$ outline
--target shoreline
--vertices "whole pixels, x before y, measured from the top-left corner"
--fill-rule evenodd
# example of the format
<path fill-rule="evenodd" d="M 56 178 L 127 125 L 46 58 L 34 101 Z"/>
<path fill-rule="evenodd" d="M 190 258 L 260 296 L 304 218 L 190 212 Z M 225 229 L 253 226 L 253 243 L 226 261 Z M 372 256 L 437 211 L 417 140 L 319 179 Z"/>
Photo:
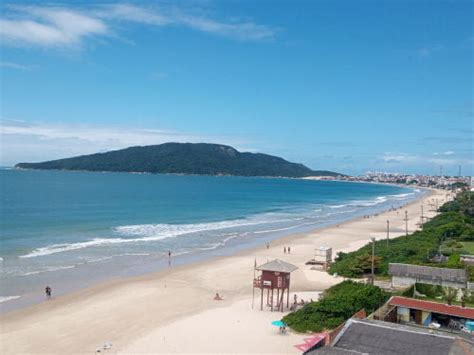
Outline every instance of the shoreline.
<path fill-rule="evenodd" d="M 400 187 L 396 192 L 392 192 L 390 187 L 374 188 L 366 184 L 367 188 L 374 191 L 373 196 L 348 199 L 334 198 L 336 202 L 323 204 L 313 211 L 311 204 L 294 212 L 279 218 L 264 216 L 275 212 L 266 210 L 235 219 L 213 219 L 209 222 L 183 222 L 187 223 L 209 223 L 210 239 L 206 240 L 202 248 L 191 239 L 191 243 L 197 244 L 196 248 L 174 248 L 173 239 L 163 241 L 171 244 L 160 249 L 152 246 L 144 247 L 138 246 L 131 251 L 126 248 L 120 249 L 113 245 L 117 250 L 110 252 L 89 252 L 85 250 L 83 260 L 80 253 L 73 252 L 70 256 L 53 255 L 53 267 L 45 267 L 40 259 L 26 259 L 22 257 L 33 257 L 56 253 L 62 249 L 82 249 L 84 242 L 95 242 L 96 238 L 101 238 L 101 234 L 89 236 L 78 241 L 66 241 L 64 246 L 53 240 L 40 248 L 36 246 L 17 257 L 18 262 L 7 255 L 6 261 L 3 265 L 6 275 L 13 275 L 5 278 L 2 296 L 6 296 L 0 304 L 0 314 L 6 314 L 14 310 L 43 302 L 44 298 L 43 288 L 47 284 L 52 285 L 55 296 L 64 295 L 106 282 L 110 279 L 136 277 L 168 268 L 168 259 L 165 250 L 173 250 L 172 265 L 186 264 L 222 256 L 230 256 L 246 249 L 253 249 L 280 238 L 297 234 L 310 232 L 352 220 L 364 214 L 375 214 L 394 206 L 398 208 L 400 204 L 409 202 L 426 194 L 428 190 Z M 214 222 L 230 223 L 230 237 L 216 237 L 220 226 L 213 226 Z M 118 220 L 109 225 L 119 226 L 125 224 Z M 138 228 L 142 222 L 128 224 Z M 305 189 L 312 189 L 313 183 L 309 182 Z M 145 240 L 148 233 L 136 237 Z M 240 223 L 245 226 L 247 218 L 249 227 L 239 227 Z M 116 238 L 125 238 L 129 237 L 118 234 Z M 194 240 L 198 233 L 192 231 Z M 352 189 L 351 185 L 344 189 Z M 331 180 L 327 185 L 333 185 Z M 217 232 L 212 232 L 215 227 Z M 321 185 L 315 184 L 316 188 Z"/>
<path fill-rule="evenodd" d="M 254 260 L 261 264 L 277 256 L 300 267 L 292 277 L 292 291 L 321 291 L 342 280 L 322 272 L 310 270 L 304 267 L 304 261 L 311 259 L 313 251 L 307 248 L 328 245 L 333 247 L 335 257 L 337 252 L 354 250 L 367 243 L 371 237 L 385 238 L 385 221 L 388 216 L 398 220 L 392 224 L 391 237 L 405 235 L 401 230 L 402 218 L 396 211 L 386 211 L 368 219 L 357 217 L 339 224 L 307 232 L 285 236 L 271 242 L 270 250 L 262 246 L 241 251 L 229 256 L 221 256 L 182 265 L 136 277 L 112 280 L 58 297 L 46 302 L 11 311 L 1 316 L 2 328 L 0 335 L 2 353 L 25 352 L 71 352 L 90 352 L 105 341 L 111 341 L 118 346 L 114 350 L 133 351 L 133 346 L 157 329 L 207 310 L 231 306 L 236 302 L 248 298 L 252 293 L 251 285 Z M 410 211 L 410 231 L 414 230 L 419 219 L 419 203 L 425 204 L 434 198 L 446 198 L 447 191 L 429 189 L 429 193 L 402 207 Z M 217 303 L 211 299 L 217 291 L 225 297 L 225 302 Z M 282 254 L 283 245 L 291 245 L 293 254 Z M 47 332 L 41 324 L 49 324 Z M 32 339 L 27 344 L 20 339 Z M 433 211 L 427 211 L 426 215 L 433 216 Z"/>

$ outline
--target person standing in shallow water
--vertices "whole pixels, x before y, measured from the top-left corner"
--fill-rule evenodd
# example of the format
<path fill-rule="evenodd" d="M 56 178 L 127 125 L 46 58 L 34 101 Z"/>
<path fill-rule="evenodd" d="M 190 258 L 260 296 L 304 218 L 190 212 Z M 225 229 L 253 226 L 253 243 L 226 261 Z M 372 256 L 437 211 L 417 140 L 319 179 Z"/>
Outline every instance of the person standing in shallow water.
<path fill-rule="evenodd" d="M 46 286 L 45 290 L 46 296 L 48 299 L 51 298 L 52 290 L 50 286 Z"/>

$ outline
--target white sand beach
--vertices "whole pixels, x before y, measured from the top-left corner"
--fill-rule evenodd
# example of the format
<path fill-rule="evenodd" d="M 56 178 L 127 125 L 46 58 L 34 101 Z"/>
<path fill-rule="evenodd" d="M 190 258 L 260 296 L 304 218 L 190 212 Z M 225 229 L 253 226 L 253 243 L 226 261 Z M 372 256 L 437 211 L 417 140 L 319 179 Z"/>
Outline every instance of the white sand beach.
<path fill-rule="evenodd" d="M 299 354 L 294 346 L 302 341 L 305 335 L 292 334 L 280 335 L 277 328 L 270 324 L 272 320 L 281 319 L 282 313 L 267 310 L 260 311 L 258 306 L 251 309 L 253 269 L 255 259 L 259 265 L 276 257 L 300 267 L 291 276 L 291 293 L 307 299 L 316 297 L 317 293 L 343 280 L 329 275 L 325 272 L 312 270 L 305 264 L 313 255 L 314 248 L 321 246 L 332 246 L 335 255 L 338 251 L 351 251 L 365 244 L 373 237 L 380 239 L 386 238 L 386 220 L 390 220 L 391 238 L 405 234 L 404 210 L 408 211 L 410 233 L 418 227 L 423 203 L 425 216 L 431 217 L 436 214 L 429 205 L 436 198 L 440 204 L 447 199 L 447 191 L 433 190 L 430 195 L 399 210 L 382 213 L 375 217 L 358 219 L 335 226 L 307 233 L 288 236 L 272 243 L 269 249 L 262 247 L 241 252 L 235 255 L 182 266 L 134 278 L 116 280 L 63 296 L 0 316 L 0 350 L 1 354 L 36 353 L 65 354 L 92 354 L 107 341 L 113 345 L 106 353 L 222 353 Z M 212 300 L 217 291 L 225 298 L 221 301 Z M 291 254 L 283 254 L 283 246 L 291 246 Z"/>

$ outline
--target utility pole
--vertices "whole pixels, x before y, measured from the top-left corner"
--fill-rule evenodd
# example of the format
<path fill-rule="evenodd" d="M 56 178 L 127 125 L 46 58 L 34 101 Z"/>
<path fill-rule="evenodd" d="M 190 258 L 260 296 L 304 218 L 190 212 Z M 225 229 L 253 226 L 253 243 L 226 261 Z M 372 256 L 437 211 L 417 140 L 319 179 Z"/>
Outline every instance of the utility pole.
<path fill-rule="evenodd" d="M 458 173 L 458 177 L 461 177 L 461 165 L 459 165 Z"/>
<path fill-rule="evenodd" d="M 372 242 L 372 254 L 371 271 L 371 283 L 373 286 L 374 282 L 374 278 L 375 260 L 375 238 L 371 238 Z"/>
<path fill-rule="evenodd" d="M 387 222 L 387 238 L 386 240 L 387 244 L 387 248 L 389 245 L 389 229 L 390 223 L 388 219 Z"/>
<path fill-rule="evenodd" d="M 405 219 L 404 217 L 405 225 L 406 235 L 408 235 L 408 211 L 405 211 Z"/>
<path fill-rule="evenodd" d="M 423 205 L 421 205 L 421 226 L 422 230 L 424 226 L 424 222 L 423 209 Z"/>

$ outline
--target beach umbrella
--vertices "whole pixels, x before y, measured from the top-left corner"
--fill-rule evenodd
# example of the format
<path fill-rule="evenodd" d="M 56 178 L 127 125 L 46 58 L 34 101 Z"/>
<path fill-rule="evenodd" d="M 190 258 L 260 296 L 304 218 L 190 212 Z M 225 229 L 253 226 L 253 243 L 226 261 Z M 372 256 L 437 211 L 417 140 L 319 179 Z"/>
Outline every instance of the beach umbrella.
<path fill-rule="evenodd" d="M 275 321 L 274 320 L 271 324 L 275 326 L 281 327 L 285 327 L 286 325 L 285 323 L 279 320 Z"/>

